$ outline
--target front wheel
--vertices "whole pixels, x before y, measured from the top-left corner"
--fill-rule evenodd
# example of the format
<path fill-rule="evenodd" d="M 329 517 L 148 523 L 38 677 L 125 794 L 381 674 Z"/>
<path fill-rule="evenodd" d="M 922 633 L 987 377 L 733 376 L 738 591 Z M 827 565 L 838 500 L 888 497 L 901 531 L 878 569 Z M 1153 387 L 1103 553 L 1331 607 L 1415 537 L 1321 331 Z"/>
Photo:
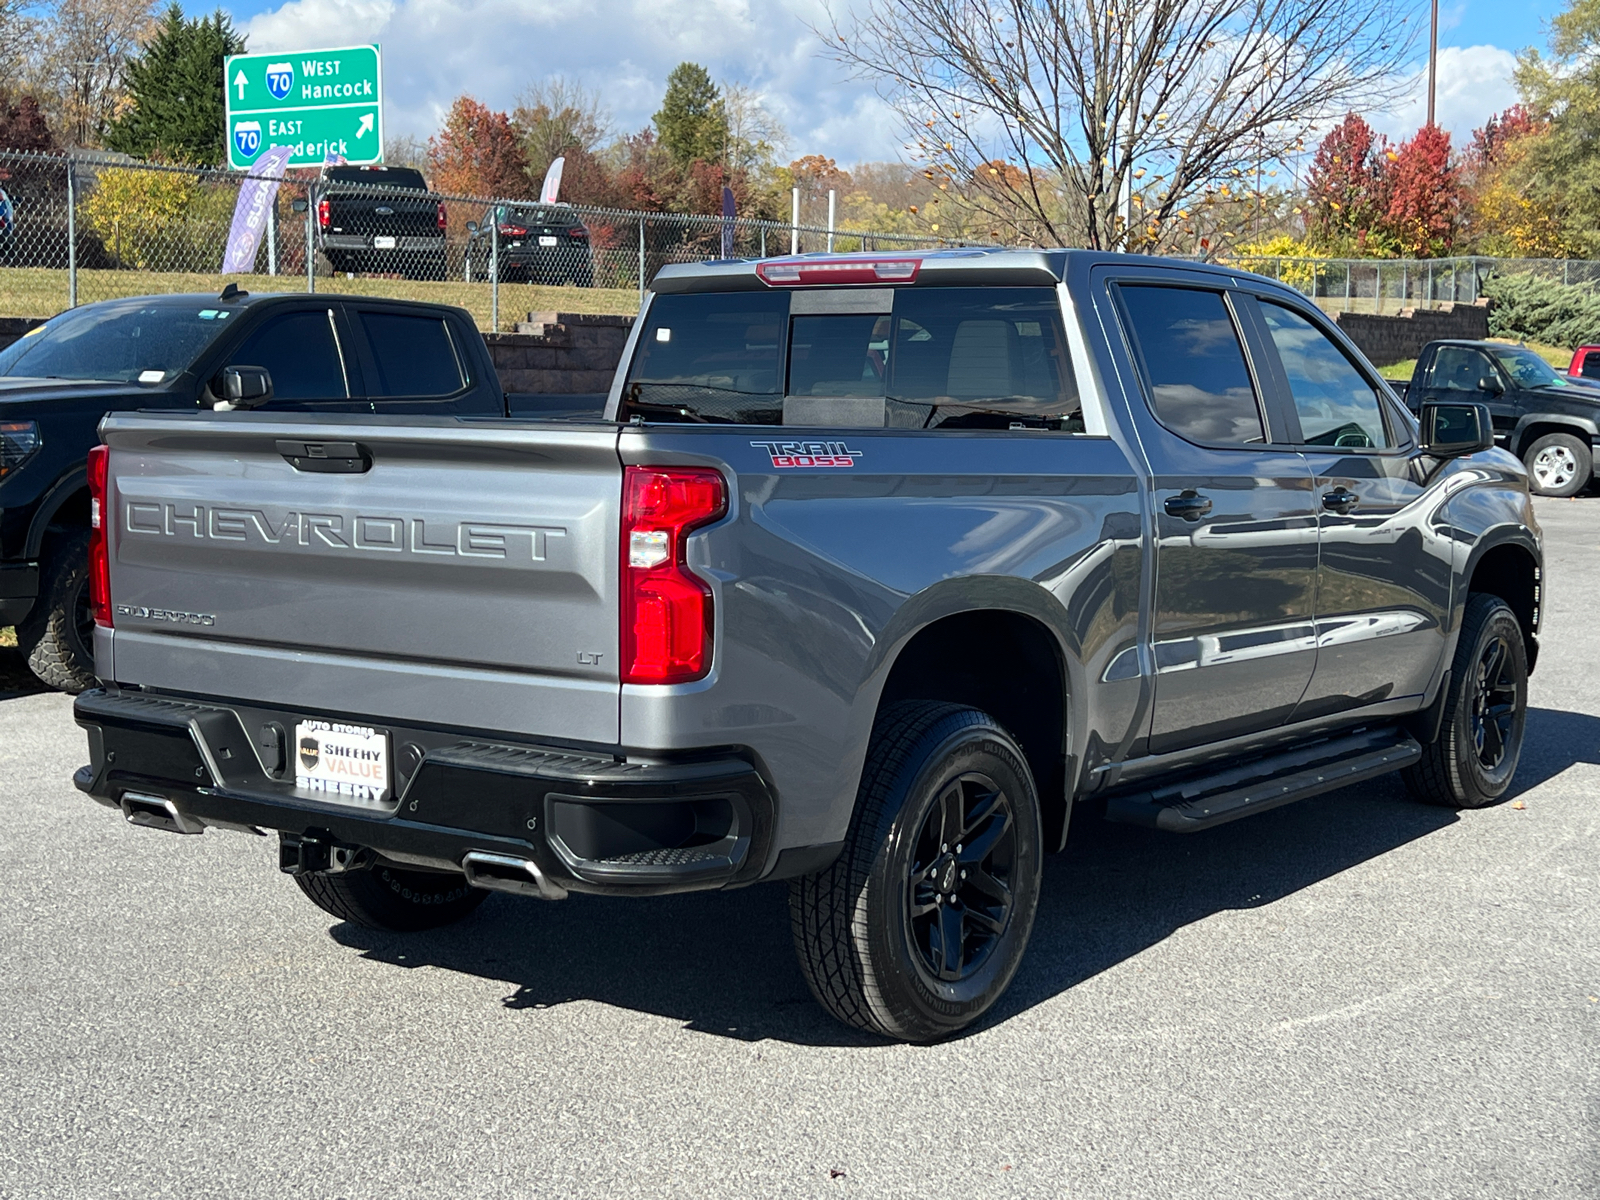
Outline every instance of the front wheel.
<path fill-rule="evenodd" d="M 1409 790 L 1419 800 L 1454 808 L 1479 808 L 1497 801 L 1509 787 L 1518 763 L 1524 734 L 1528 689 L 1528 669 L 1521 626 L 1512 611 L 1500 597 L 1479 593 L 1469 597 L 1452 666 L 1441 729 L 1436 740 L 1423 746 L 1423 758 L 1402 773 Z"/>
<path fill-rule="evenodd" d="M 1591 449 L 1585 441 L 1571 434 L 1555 433 L 1537 439 L 1527 450 L 1524 461 L 1529 471 L 1531 490 L 1540 495 L 1556 497 L 1573 497 L 1589 483 L 1593 465 Z"/>
<path fill-rule="evenodd" d="M 833 1016 L 857 1028 L 908 1041 L 928 1041 L 949 1035 L 979 1019 L 1003 994 L 1016 972 L 1030 935 L 1039 896 L 1042 862 L 1042 832 L 1038 799 L 1030 771 L 1017 742 L 986 713 L 950 704 L 918 701 L 895 705 L 878 716 L 845 849 L 831 868 L 791 883 L 791 923 L 800 964 L 815 997 Z"/>
<path fill-rule="evenodd" d="M 40 595 L 32 613 L 17 629 L 18 643 L 32 672 L 47 686 L 74 694 L 96 686 L 93 640 L 94 623 L 89 584 L 88 557 L 89 533 L 83 531 L 58 538 L 47 556 Z"/>

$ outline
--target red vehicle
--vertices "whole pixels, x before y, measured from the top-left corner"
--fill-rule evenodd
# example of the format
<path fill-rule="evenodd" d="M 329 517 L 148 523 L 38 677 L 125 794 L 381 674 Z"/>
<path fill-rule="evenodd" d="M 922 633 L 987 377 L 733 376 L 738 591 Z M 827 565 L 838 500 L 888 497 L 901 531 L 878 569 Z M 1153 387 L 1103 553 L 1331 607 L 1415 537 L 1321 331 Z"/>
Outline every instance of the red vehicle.
<path fill-rule="evenodd" d="M 1581 378 L 1600 379 L 1600 345 L 1583 345 L 1575 351 L 1567 372 L 1568 376 Z"/>

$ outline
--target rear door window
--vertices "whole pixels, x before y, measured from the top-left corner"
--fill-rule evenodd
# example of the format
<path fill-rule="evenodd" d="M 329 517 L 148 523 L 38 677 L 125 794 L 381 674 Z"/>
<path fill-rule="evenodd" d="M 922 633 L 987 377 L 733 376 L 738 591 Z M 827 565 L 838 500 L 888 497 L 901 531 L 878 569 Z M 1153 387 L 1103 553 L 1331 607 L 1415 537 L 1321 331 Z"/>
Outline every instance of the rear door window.
<path fill-rule="evenodd" d="M 456 394 L 467 385 L 460 359 L 446 319 L 436 316 L 363 310 L 358 312 L 357 319 L 366 337 L 372 358 L 371 368 L 376 378 L 369 383 L 368 393 L 375 398 L 438 398 Z"/>
<path fill-rule="evenodd" d="M 314 309 L 279 314 L 268 318 L 260 328 L 248 335 L 240 347 L 229 356 L 230 365 L 264 367 L 272 379 L 274 401 L 346 400 L 349 396 L 346 370 L 342 359 L 332 310 Z"/>
<path fill-rule="evenodd" d="M 1233 317 L 1221 292 L 1181 287 L 1122 284 L 1120 295 L 1150 394 L 1151 406 L 1159 422 L 1185 439 L 1202 444 L 1240 445 L 1265 443 L 1266 435 L 1257 394 Z"/>

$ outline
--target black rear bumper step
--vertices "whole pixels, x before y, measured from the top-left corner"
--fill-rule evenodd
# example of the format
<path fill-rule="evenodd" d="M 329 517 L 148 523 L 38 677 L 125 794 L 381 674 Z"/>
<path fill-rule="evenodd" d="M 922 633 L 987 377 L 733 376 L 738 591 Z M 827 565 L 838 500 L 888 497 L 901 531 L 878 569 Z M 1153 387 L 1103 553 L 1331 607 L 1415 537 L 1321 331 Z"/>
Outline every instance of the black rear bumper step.
<path fill-rule="evenodd" d="M 91 762 L 73 779 L 81 791 L 138 823 L 196 833 L 205 826 L 277 831 L 319 845 L 367 848 L 396 862 L 458 870 L 471 854 L 535 865 L 549 892 L 572 890 L 605 894 L 650 895 L 754 883 L 765 865 L 776 822 L 776 802 L 756 767 L 738 755 L 646 761 L 389 727 L 396 741 L 416 746 L 418 763 L 395 783 L 398 794 L 382 805 L 344 804 L 299 791 L 291 775 L 267 769 L 237 712 L 230 706 L 113 690 L 94 690 L 77 697 L 74 715 L 88 733 Z M 296 715 L 284 713 L 278 721 L 291 727 Z"/>
<path fill-rule="evenodd" d="M 1151 790 L 1112 795 L 1107 801 L 1106 819 L 1172 832 L 1198 831 L 1393 772 L 1420 759 L 1422 749 L 1416 740 L 1403 730 L 1386 727 L 1322 741 Z"/>

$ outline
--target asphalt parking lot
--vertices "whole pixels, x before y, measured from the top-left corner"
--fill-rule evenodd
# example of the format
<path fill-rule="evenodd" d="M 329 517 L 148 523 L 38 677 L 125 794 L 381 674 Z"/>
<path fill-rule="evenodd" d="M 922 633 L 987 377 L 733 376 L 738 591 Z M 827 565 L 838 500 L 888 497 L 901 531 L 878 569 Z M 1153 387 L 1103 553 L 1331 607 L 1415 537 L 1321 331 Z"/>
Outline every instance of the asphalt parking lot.
<path fill-rule="evenodd" d="M 1458 814 L 1410 803 L 1396 780 L 1360 786 L 1188 838 L 1083 822 L 1068 852 L 1051 860 L 1031 954 L 1000 1011 L 967 1036 L 932 1048 L 885 1044 L 838 1027 L 812 1003 L 792 956 L 782 887 L 652 901 L 491 899 L 464 925 L 422 935 L 385 935 L 333 922 L 275 870 L 275 840 L 215 832 L 194 839 L 130 827 L 75 792 L 69 776 L 87 757 L 66 696 L 27 691 L 14 663 L 0 663 L 0 1061 L 0 1196 L 612 1196 L 1595 1197 L 1600 1191 L 1600 667 L 1600 499 L 1538 502 L 1547 537 L 1547 618 L 1524 755 L 1512 797 L 1492 809 Z"/>

